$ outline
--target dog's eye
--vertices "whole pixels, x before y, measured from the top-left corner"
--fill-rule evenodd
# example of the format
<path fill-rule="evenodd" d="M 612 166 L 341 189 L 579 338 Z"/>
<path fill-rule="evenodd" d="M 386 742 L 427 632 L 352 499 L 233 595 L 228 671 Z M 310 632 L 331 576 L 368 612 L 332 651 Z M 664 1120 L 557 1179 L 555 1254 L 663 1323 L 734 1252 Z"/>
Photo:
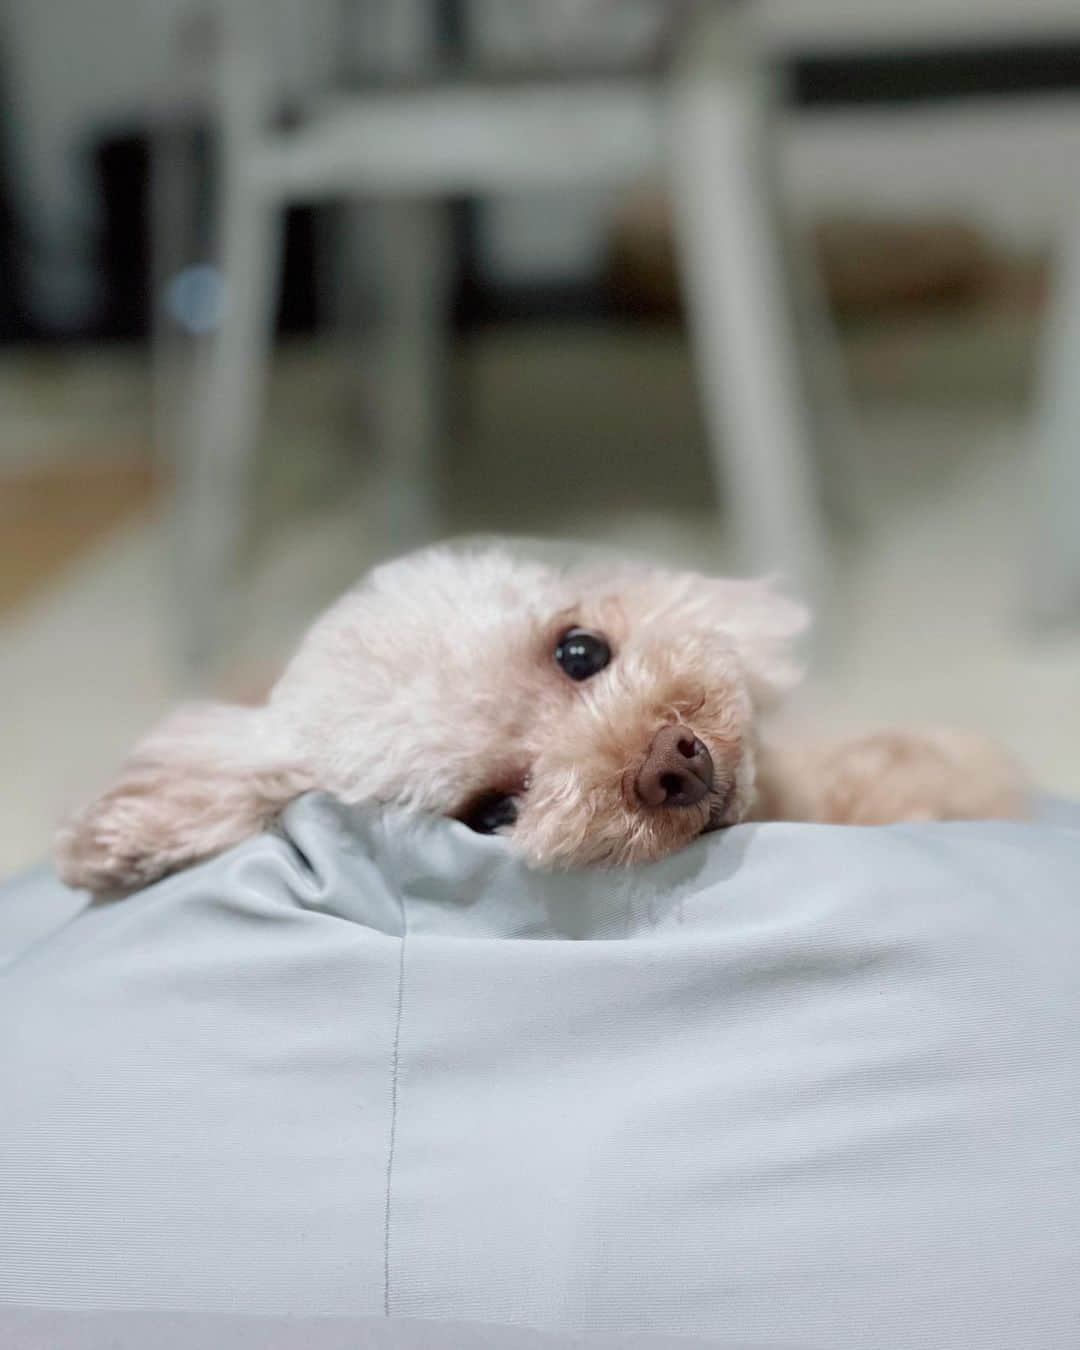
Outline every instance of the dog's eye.
<path fill-rule="evenodd" d="M 606 640 L 600 635 L 578 628 L 572 628 L 561 637 L 554 651 L 554 659 L 569 678 L 579 682 L 589 679 L 607 666 L 611 659 L 611 650 Z"/>
<path fill-rule="evenodd" d="M 490 792 L 476 799 L 461 818 L 463 823 L 471 830 L 484 834 L 492 834 L 503 828 L 511 826 L 516 822 L 518 811 L 517 799 L 514 795 L 503 792 Z"/>

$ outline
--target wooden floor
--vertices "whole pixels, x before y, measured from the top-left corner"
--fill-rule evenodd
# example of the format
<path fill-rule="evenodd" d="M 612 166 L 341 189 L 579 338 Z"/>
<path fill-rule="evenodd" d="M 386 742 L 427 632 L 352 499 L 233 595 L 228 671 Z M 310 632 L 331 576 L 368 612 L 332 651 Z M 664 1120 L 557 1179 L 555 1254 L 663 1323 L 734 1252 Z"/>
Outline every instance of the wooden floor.
<path fill-rule="evenodd" d="M 32 599 L 115 530 L 151 507 L 156 486 L 148 454 L 135 450 L 58 458 L 45 464 L 13 464 L 0 469 L 0 614 L 5 614 Z"/>

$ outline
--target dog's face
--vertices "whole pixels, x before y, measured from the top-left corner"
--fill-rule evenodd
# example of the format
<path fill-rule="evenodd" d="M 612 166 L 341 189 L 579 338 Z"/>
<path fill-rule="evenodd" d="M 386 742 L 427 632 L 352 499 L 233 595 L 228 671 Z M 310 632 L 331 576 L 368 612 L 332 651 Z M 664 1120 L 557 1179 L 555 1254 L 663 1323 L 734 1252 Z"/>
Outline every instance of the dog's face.
<path fill-rule="evenodd" d="M 472 551 L 433 549 L 382 567 L 335 605 L 312 629 L 263 709 L 197 709 L 146 741 L 115 788 L 74 821 L 60 840 L 66 879 L 99 890 L 139 884 L 255 832 L 292 796 L 315 787 L 349 802 L 392 802 L 457 818 L 475 830 L 506 833 L 532 863 L 546 865 L 647 862 L 681 847 L 704 831 L 743 819 L 753 797 L 756 716 L 795 678 L 789 647 L 806 622 L 804 610 L 757 582 L 723 581 L 644 568 L 563 570 L 520 558 L 506 547 Z"/>

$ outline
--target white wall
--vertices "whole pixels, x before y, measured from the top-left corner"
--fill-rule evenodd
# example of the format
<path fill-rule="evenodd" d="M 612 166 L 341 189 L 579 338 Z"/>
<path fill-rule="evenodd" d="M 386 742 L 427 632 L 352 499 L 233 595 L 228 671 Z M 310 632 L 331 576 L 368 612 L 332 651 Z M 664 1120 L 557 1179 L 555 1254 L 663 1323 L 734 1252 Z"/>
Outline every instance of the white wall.
<path fill-rule="evenodd" d="M 805 215 L 846 206 L 901 215 L 941 211 L 969 214 L 1001 241 L 1027 248 L 1055 235 L 1070 212 L 1080 209 L 1080 95 L 1052 98 L 990 100 L 869 113 L 823 113 L 790 120 L 785 136 L 784 159 L 790 197 L 797 211 Z"/>

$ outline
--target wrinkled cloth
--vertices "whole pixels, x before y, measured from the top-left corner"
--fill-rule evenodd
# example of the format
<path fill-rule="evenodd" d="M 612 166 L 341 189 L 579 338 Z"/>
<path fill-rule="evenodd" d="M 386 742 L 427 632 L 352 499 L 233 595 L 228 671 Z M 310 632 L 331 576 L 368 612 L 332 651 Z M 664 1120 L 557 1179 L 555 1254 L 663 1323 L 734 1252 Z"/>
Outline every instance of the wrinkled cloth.
<path fill-rule="evenodd" d="M 314 794 L 288 808 L 280 830 L 120 901 L 86 905 L 43 871 L 0 891 L 0 914 L 76 910 L 58 930 L 22 940 L 0 977 L 0 1302 L 49 1309 L 171 1310 L 270 1316 L 383 1316 L 511 1323 L 562 1332 L 676 1333 L 831 1350 L 1076 1350 L 1080 1337 L 1080 831 L 1067 825 L 957 824 L 861 829 L 767 823 L 723 831 L 650 868 L 554 874 L 526 870 L 503 839 L 473 835 L 456 823 L 343 806 Z"/>

